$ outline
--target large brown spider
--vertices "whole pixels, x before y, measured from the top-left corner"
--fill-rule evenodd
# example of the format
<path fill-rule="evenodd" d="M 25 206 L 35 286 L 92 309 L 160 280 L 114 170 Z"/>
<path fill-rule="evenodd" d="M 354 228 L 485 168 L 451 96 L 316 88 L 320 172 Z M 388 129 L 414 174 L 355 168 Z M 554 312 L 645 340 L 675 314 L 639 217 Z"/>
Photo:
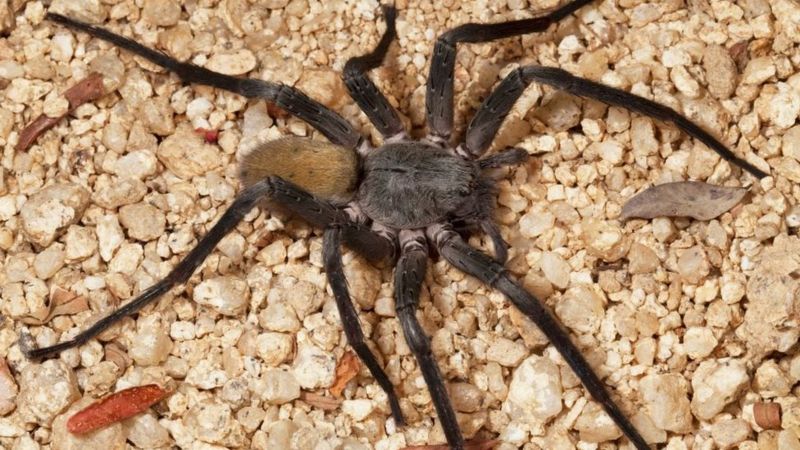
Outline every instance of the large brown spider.
<path fill-rule="evenodd" d="M 49 347 L 25 350 L 29 358 L 42 359 L 85 343 L 121 319 L 135 313 L 173 287 L 186 281 L 227 233 L 262 199 L 273 200 L 324 230 L 324 264 L 348 341 L 388 396 L 393 416 L 398 424 L 405 423 L 398 399 L 386 374 L 366 344 L 355 309 L 350 300 L 339 249 L 343 242 L 372 260 L 397 258 L 395 273 L 396 314 L 429 389 L 449 445 L 456 450 L 465 446 L 444 382 L 415 313 L 431 246 L 452 265 L 505 294 L 511 302 L 543 331 L 590 392 L 638 450 L 648 449 L 648 444 L 615 403 L 605 387 L 548 309 L 503 268 L 508 249 L 493 221 L 494 185 L 485 169 L 521 163 L 528 153 L 514 147 L 485 158 L 496 133 L 516 101 L 531 82 L 543 83 L 579 96 L 587 97 L 671 123 L 716 151 L 724 158 L 760 178 L 766 174 L 736 156 L 710 134 L 670 108 L 638 96 L 571 75 L 562 69 L 526 65 L 511 72 L 483 102 L 467 128 L 465 141 L 455 146 L 450 142 L 453 126 L 453 83 L 457 44 L 483 42 L 545 30 L 592 0 L 574 0 L 541 17 L 490 24 L 466 24 L 447 31 L 436 40 L 427 86 L 426 109 L 429 132 L 423 140 L 411 139 L 394 109 L 366 74 L 381 64 L 395 35 L 395 7 L 384 7 L 387 29 L 373 52 L 346 61 L 343 77 L 350 94 L 384 138 L 384 144 L 375 149 L 341 116 L 290 86 L 253 79 L 235 78 L 177 60 L 122 36 L 57 14 L 48 14 L 47 19 L 107 41 L 177 74 L 184 82 L 204 84 L 252 98 L 266 99 L 310 124 L 330 140 L 330 144 L 291 137 L 267 143 L 241 161 L 241 176 L 245 187 L 225 213 L 169 275 L 141 293 L 138 297 L 68 340 Z M 494 259 L 467 244 L 457 231 L 483 229 L 494 245 Z"/>

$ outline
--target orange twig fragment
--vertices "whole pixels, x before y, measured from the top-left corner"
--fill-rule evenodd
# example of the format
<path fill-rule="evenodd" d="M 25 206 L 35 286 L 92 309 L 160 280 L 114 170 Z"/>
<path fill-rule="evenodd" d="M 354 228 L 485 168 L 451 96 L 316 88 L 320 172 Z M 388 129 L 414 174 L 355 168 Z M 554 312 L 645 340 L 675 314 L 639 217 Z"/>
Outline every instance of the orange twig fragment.
<path fill-rule="evenodd" d="M 360 363 L 356 355 L 349 351 L 343 355 L 336 368 L 335 382 L 329 389 L 331 393 L 334 397 L 340 397 L 347 383 L 357 375 L 360 369 Z"/>
<path fill-rule="evenodd" d="M 151 384 L 127 389 L 114 393 L 103 399 L 93 403 L 81 411 L 72 416 L 67 422 L 67 430 L 74 434 L 80 434 L 87 433 L 133 416 L 143 412 L 156 403 L 166 397 L 169 393 L 156 384 Z"/>
<path fill-rule="evenodd" d="M 480 441 L 475 440 L 471 441 L 465 442 L 464 450 L 491 450 L 500 441 L 494 440 L 490 440 Z M 446 444 L 442 444 L 438 445 L 433 445 L 411 446 L 403 448 L 402 450 L 449 450 L 449 446 Z"/>
<path fill-rule="evenodd" d="M 101 74 L 94 72 L 87 77 L 65 91 L 63 94 L 69 103 L 68 113 L 84 103 L 92 101 L 102 96 L 104 92 L 103 85 L 103 78 Z M 51 128 L 61 120 L 67 114 L 54 118 L 42 114 L 32 122 L 20 133 L 20 137 L 15 149 L 18 151 L 25 151 L 31 146 L 42 133 Z"/>

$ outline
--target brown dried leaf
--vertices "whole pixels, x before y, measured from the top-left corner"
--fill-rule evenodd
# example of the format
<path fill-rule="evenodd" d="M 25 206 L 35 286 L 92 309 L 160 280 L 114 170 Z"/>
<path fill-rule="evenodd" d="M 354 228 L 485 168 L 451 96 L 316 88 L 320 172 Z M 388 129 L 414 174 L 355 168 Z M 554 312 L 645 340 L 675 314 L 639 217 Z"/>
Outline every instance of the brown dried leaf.
<path fill-rule="evenodd" d="M 488 440 L 482 441 L 474 440 L 465 442 L 464 449 L 467 450 L 491 450 L 500 441 L 496 440 Z M 450 447 L 446 444 L 442 444 L 438 445 L 433 445 L 411 446 L 405 447 L 401 450 L 449 450 Z"/>
<path fill-rule="evenodd" d="M 300 399 L 304 401 L 310 405 L 323 410 L 329 411 L 338 409 L 342 402 L 342 400 L 310 392 L 302 391 L 300 397 Z"/>
<path fill-rule="evenodd" d="M 698 220 L 710 220 L 729 210 L 742 200 L 747 192 L 746 188 L 727 187 L 711 185 L 706 183 L 689 181 L 669 183 L 654 186 L 634 196 L 623 206 L 620 219 L 625 220 L 633 217 L 649 219 L 662 216 L 677 217 L 691 217 Z"/>
<path fill-rule="evenodd" d="M 340 397 L 347 383 L 357 375 L 360 369 L 360 363 L 356 355 L 350 351 L 348 351 L 343 355 L 336 368 L 335 382 L 329 389 L 332 395 L 336 397 Z"/>
<path fill-rule="evenodd" d="M 115 342 L 111 342 L 104 346 L 104 353 L 105 359 L 114 363 L 119 369 L 120 373 L 125 371 L 132 363 L 132 359 L 124 348 L 119 344 Z"/>
<path fill-rule="evenodd" d="M 780 429 L 782 422 L 781 416 L 782 414 L 781 405 L 778 403 L 772 403 L 758 402 L 753 405 L 753 416 L 756 424 L 765 429 Z"/>
<path fill-rule="evenodd" d="M 65 91 L 62 95 L 69 101 L 69 113 L 82 104 L 88 102 L 98 99 L 104 94 L 103 83 L 103 78 L 101 74 L 94 72 L 79 82 Z M 58 123 L 65 115 L 60 117 L 52 118 L 42 114 L 23 129 L 19 136 L 19 140 L 15 148 L 18 151 L 25 151 L 33 144 L 40 135 Z"/>
<path fill-rule="evenodd" d="M 52 286 L 48 301 L 45 307 L 33 312 L 28 316 L 21 319 L 23 323 L 31 325 L 41 325 L 48 322 L 57 316 L 76 314 L 89 309 L 88 300 L 83 296 L 79 296 L 58 286 Z"/>

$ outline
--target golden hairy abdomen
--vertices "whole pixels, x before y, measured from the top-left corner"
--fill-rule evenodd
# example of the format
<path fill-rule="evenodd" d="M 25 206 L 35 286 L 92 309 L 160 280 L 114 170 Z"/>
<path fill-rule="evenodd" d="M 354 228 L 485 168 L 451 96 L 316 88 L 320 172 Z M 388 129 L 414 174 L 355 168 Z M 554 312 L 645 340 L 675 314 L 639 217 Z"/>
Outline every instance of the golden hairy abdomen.
<path fill-rule="evenodd" d="M 297 137 L 285 137 L 261 144 L 242 159 L 240 166 L 240 176 L 244 185 L 249 186 L 269 176 L 278 176 L 298 186 L 317 197 L 334 202 L 344 202 L 352 198 L 356 185 L 358 173 L 358 160 L 354 151 L 334 144 Z"/>

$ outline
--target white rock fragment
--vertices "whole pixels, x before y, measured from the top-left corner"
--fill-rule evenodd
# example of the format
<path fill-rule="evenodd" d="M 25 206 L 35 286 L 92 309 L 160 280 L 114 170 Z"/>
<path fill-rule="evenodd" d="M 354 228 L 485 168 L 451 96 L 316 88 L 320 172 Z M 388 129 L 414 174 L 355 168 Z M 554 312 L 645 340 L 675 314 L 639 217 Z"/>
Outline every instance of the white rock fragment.
<path fill-rule="evenodd" d="M 576 421 L 575 428 L 579 431 L 581 440 L 586 442 L 599 443 L 617 439 L 622 436 L 622 433 L 608 414 L 604 411 L 600 405 L 594 402 L 590 402 L 581 412 Z"/>
<path fill-rule="evenodd" d="M 584 285 L 568 289 L 562 298 L 555 306 L 556 315 L 565 326 L 579 333 L 593 333 L 597 331 L 604 316 L 605 312 L 605 302 L 603 298 L 596 290 Z"/>
<path fill-rule="evenodd" d="M 169 331 L 160 314 L 152 314 L 147 316 L 141 317 L 137 320 L 137 331 L 129 349 L 129 355 L 139 364 L 145 366 L 152 366 L 157 365 L 165 361 L 172 348 L 173 343 L 169 336 Z"/>
<path fill-rule="evenodd" d="M 748 63 L 742 75 L 742 82 L 749 84 L 761 84 L 776 74 L 776 69 L 771 56 L 752 58 Z"/>
<path fill-rule="evenodd" d="M 39 364 L 28 364 L 21 372 L 18 380 L 20 388 L 17 400 L 20 417 L 27 422 L 33 422 L 47 427 L 58 414 L 65 410 L 68 406 L 80 398 L 77 382 L 74 372 L 62 360 L 52 359 Z"/>
<path fill-rule="evenodd" d="M 76 184 L 69 184 L 57 183 L 44 188 L 35 194 L 29 197 L 23 206 L 21 212 L 22 226 L 26 236 L 30 241 L 42 247 L 50 245 L 56 237 L 70 225 L 78 221 L 89 203 L 89 192 L 84 188 Z"/>
<path fill-rule="evenodd" d="M 694 415 L 703 420 L 709 420 L 722 411 L 725 406 L 736 399 L 749 382 L 749 378 L 744 363 L 740 360 L 706 360 L 700 363 L 693 375 L 692 380 L 693 393 L 691 403 L 691 408 Z"/>
<path fill-rule="evenodd" d="M 514 370 L 506 399 L 503 404 L 503 411 L 517 421 L 528 424 L 533 427 L 543 424 L 562 411 L 562 388 L 559 368 L 551 360 L 536 355 L 532 355 L 526 359 Z"/>
<path fill-rule="evenodd" d="M 335 380 L 336 359 L 333 355 L 320 349 L 313 345 L 306 343 L 300 343 L 292 368 L 292 372 L 300 386 L 304 389 L 313 389 L 329 387 Z"/>
<path fill-rule="evenodd" d="M 157 208 L 147 203 L 142 202 L 130 205 L 126 205 L 120 208 L 119 213 L 119 221 L 125 229 L 129 236 L 140 241 L 148 241 L 157 239 L 163 235 L 165 230 L 166 220 L 165 214 Z"/>
<path fill-rule="evenodd" d="M 716 423 L 711 426 L 711 434 L 714 440 L 720 448 L 727 449 L 735 446 L 748 438 L 751 430 L 748 422 L 740 418 L 726 420 Z"/>
<path fill-rule="evenodd" d="M 374 409 L 374 404 L 372 400 L 366 399 L 355 399 L 351 400 L 344 400 L 341 405 L 342 411 L 356 421 L 361 421 L 367 418 L 371 414 Z"/>
<path fill-rule="evenodd" d="M 196 176 L 206 174 L 220 165 L 221 158 L 216 147 L 205 142 L 201 136 L 192 129 L 188 124 L 182 123 L 176 128 L 175 132 L 170 135 L 159 144 L 157 152 L 157 157 L 169 170 L 182 179 L 190 179 Z"/>
<path fill-rule="evenodd" d="M 127 439 L 137 447 L 145 449 L 154 449 L 168 446 L 173 442 L 168 432 L 159 422 L 155 415 L 151 412 L 139 414 L 122 422 L 123 432 Z"/>
<path fill-rule="evenodd" d="M 108 13 L 106 8 L 100 0 L 55 0 L 50 4 L 49 12 L 58 13 L 82 21 L 94 24 L 101 24 L 106 18 Z"/>
<path fill-rule="evenodd" d="M 210 70 L 229 75 L 243 75 L 253 70 L 256 66 L 257 62 L 254 54 L 249 49 L 241 49 L 233 51 L 213 53 L 206 63 L 205 67 Z"/>
<path fill-rule="evenodd" d="M 293 350 L 294 339 L 290 334 L 272 332 L 260 333 L 256 340 L 256 347 L 259 355 L 267 366 L 275 367 L 287 360 Z"/>
<path fill-rule="evenodd" d="M 689 432 L 692 428 L 692 419 L 688 394 L 689 383 L 679 374 L 661 374 L 657 375 L 648 375 L 640 380 L 640 391 L 649 416 L 659 429 L 680 433 Z"/>
<path fill-rule="evenodd" d="M 260 396 L 267 404 L 279 405 L 287 403 L 299 397 L 301 387 L 295 376 L 285 370 L 279 369 L 266 369 L 256 384 L 256 394 Z"/>
<path fill-rule="evenodd" d="M 692 359 L 701 359 L 711 354 L 718 342 L 711 329 L 707 327 L 689 327 L 686 332 L 683 338 L 683 344 L 686 354 Z"/>
<path fill-rule="evenodd" d="M 496 362 L 503 366 L 510 367 L 516 367 L 528 353 L 523 344 L 503 337 L 497 337 L 488 344 L 486 355 L 487 360 Z"/>
<path fill-rule="evenodd" d="M 111 260 L 117 248 L 121 245 L 125 238 L 123 232 L 116 215 L 105 215 L 97 220 L 96 232 L 98 240 L 99 252 L 102 259 L 107 262 Z"/>
<path fill-rule="evenodd" d="M 540 264 L 541 268 L 547 280 L 560 289 L 565 289 L 569 284 L 571 269 L 568 263 L 558 254 L 554 252 L 545 252 L 541 255 Z"/>
<path fill-rule="evenodd" d="M 240 278 L 232 276 L 224 276 L 205 280 L 195 287 L 193 294 L 194 301 L 202 305 L 206 305 L 221 314 L 231 316 L 237 316 L 243 313 L 246 309 L 248 305 L 250 296 L 250 291 L 246 282 Z"/>

